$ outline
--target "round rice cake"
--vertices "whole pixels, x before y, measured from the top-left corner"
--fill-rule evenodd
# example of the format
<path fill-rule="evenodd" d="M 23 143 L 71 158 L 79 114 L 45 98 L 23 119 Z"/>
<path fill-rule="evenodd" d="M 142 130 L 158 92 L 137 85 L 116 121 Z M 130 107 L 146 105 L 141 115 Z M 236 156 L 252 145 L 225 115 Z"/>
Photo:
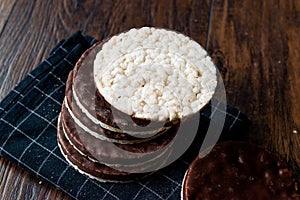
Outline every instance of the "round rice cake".
<path fill-rule="evenodd" d="M 216 68 L 207 53 L 199 44 L 188 37 L 174 31 L 164 29 L 144 27 L 139 29 L 133 29 L 115 36 L 103 43 L 101 49 L 97 54 L 94 63 L 94 78 L 97 90 L 102 97 L 112 106 L 124 113 L 135 118 L 158 122 L 161 122 L 186 119 L 197 113 L 209 102 L 213 95 L 217 85 Z"/>
<path fill-rule="evenodd" d="M 182 187 L 182 199 L 264 199 L 290 199 L 299 198 L 298 187 L 296 182 L 291 173 L 278 158 L 261 148 L 253 144 L 245 142 L 226 142 L 215 145 L 209 154 L 202 158 L 198 157 L 192 162 L 186 174 Z"/>

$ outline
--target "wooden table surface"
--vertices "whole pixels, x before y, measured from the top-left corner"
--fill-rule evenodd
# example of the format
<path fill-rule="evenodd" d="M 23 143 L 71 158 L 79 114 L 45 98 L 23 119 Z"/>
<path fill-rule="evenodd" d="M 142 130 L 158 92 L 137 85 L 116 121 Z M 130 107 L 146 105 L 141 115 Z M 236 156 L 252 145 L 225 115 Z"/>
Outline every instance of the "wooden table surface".
<path fill-rule="evenodd" d="M 74 32 L 79 30 L 98 39 L 102 39 L 133 27 L 152 26 L 168 28 L 181 32 L 191 37 L 205 47 L 213 58 L 222 75 L 226 89 L 228 103 L 247 113 L 252 122 L 249 132 L 249 140 L 269 150 L 280 157 L 294 172 L 300 182 L 300 38 L 300 1 L 273 0 L 259 1 L 247 0 L 243 1 L 219 0 L 135 0 L 118 1 L 104 0 L 53 0 L 49 1 L 39 0 L 0 0 L 0 100 L 2 100 L 17 83 L 43 60 L 58 41 L 68 37 Z M 41 181 L 5 159 L 0 158 L 0 199 L 69 199 L 69 197 L 47 183 Z"/>

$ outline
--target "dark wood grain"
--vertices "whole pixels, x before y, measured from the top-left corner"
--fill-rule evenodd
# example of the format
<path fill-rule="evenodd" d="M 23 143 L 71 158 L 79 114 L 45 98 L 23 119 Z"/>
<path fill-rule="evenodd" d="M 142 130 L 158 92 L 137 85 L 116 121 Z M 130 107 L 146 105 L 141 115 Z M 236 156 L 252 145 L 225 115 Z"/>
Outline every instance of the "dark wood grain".
<path fill-rule="evenodd" d="M 10 17 L 10 13 L 12 13 L 12 11 L 16 2 L 17 1 L 11 0 L 13 1 L 9 1 L 1 0 L 0 3 L 0 29 L 1 31 L 2 29 L 3 30 L 6 24 Z M 2 31 L 0 33 L 1 36 L 2 32 Z"/>
<path fill-rule="evenodd" d="M 228 103 L 247 113 L 252 122 L 249 132 L 249 140 L 258 144 L 280 156 L 294 172 L 300 181 L 300 103 L 300 54 L 300 2 L 283 0 L 265 1 L 193 0 L 168 0 L 164 1 L 156 0 L 125 1 L 95 0 L 56 0 L 50 1 L 36 0 L 0 0 L 0 100 L 30 71 L 48 55 L 52 47 L 60 40 L 68 37 L 74 32 L 79 30 L 98 39 L 105 38 L 133 27 L 152 26 L 168 28 L 187 34 L 202 45 L 207 47 L 223 77 L 226 88 Z M 0 199 L 70 199 L 67 195 L 29 174 L 17 166 L 0 157 Z"/>
<path fill-rule="evenodd" d="M 285 161 L 289 163 L 289 167 L 293 169 L 296 175 L 300 178 L 300 101 L 300 82 L 299 78 L 300 72 L 300 40 L 298 39 L 300 28 L 300 1 L 286 1 L 282 0 L 274 1 L 223 1 L 215 0 L 213 6 L 211 29 L 209 37 L 209 49 L 223 75 L 227 93 L 227 99 L 229 103 L 239 108 L 248 114 L 251 119 L 252 123 L 249 133 L 249 139 L 254 142 L 259 144 L 278 155 Z"/>
<path fill-rule="evenodd" d="M 1 55 L 6 55 L 0 57 L 1 68 L 0 69 L 0 99 L 3 99 L 6 94 L 30 71 L 43 59 L 47 56 L 53 46 L 60 40 L 68 37 L 74 32 L 81 29 L 84 34 L 88 34 L 98 39 L 102 39 L 134 27 L 153 26 L 168 28 L 173 29 L 188 34 L 203 45 L 206 43 L 206 36 L 209 10 L 209 6 L 206 2 L 196 1 L 155 1 L 98 1 L 94 0 L 78 1 L 73 0 L 55 1 L 33 1 L 19 0 L 12 4 L 7 0 L 3 0 L 10 12 L 6 11 L 3 15 L 6 19 L 1 19 L 1 24 L 5 22 L 1 29 L 1 41 L 0 46 Z"/>

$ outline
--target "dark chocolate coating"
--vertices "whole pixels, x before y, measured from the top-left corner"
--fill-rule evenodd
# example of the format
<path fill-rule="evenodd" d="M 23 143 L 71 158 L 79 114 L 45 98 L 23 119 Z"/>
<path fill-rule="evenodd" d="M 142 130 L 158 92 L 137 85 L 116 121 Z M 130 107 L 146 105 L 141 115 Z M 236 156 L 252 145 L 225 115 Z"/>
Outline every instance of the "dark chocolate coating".
<path fill-rule="evenodd" d="M 167 132 L 159 137 L 156 138 L 145 143 L 131 144 L 114 144 L 108 141 L 103 141 L 94 137 L 79 127 L 73 120 L 63 103 L 61 114 L 61 120 L 67 134 L 72 143 L 79 149 L 87 155 L 93 157 L 97 158 L 99 160 L 109 164 L 120 164 L 120 161 L 130 164 L 135 164 L 145 162 L 151 159 L 165 155 L 166 151 L 159 152 L 155 152 L 160 150 L 170 143 L 176 134 L 177 127 L 173 127 Z M 125 151 L 118 151 L 119 148 Z M 133 154 L 138 153 L 140 154 Z"/>
<path fill-rule="evenodd" d="M 198 157 L 191 164 L 187 172 L 183 187 L 183 199 L 252 199 L 256 200 L 277 199 L 299 199 L 298 192 L 297 184 L 293 178 L 291 172 L 286 168 L 280 160 L 270 153 L 259 147 L 253 144 L 245 142 L 224 142 L 216 145 L 209 154 L 202 159 Z"/>
<path fill-rule="evenodd" d="M 140 132 L 160 129 L 162 127 L 169 127 L 178 122 L 178 120 L 171 122 L 167 120 L 166 122 L 151 121 L 151 125 L 144 127 L 149 124 L 151 120 L 147 119 L 136 118 L 121 111 L 115 108 L 106 101 L 98 92 L 95 86 L 93 72 L 93 64 L 96 54 L 101 50 L 103 42 L 99 42 L 84 53 L 80 59 L 77 63 L 73 71 L 73 79 L 74 89 L 80 101 L 90 113 L 94 113 L 97 118 L 102 122 L 116 128 L 123 130 Z"/>
<path fill-rule="evenodd" d="M 115 169 L 109 167 L 103 164 L 89 160 L 87 157 L 82 155 L 75 149 L 73 147 L 68 141 L 64 135 L 61 122 L 58 126 L 58 143 L 60 144 L 62 152 L 68 159 L 72 164 L 76 166 L 81 170 L 88 174 L 98 178 L 110 181 L 117 181 L 115 182 L 123 181 L 121 182 L 135 180 L 139 178 L 143 177 L 147 175 L 147 173 L 131 173 L 119 171 Z"/>

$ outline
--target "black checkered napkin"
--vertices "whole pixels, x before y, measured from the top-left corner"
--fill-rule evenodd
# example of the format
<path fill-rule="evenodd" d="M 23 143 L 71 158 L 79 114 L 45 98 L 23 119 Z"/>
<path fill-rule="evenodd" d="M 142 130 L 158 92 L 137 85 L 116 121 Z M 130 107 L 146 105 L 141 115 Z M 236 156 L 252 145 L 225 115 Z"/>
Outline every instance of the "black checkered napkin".
<path fill-rule="evenodd" d="M 49 56 L 49 58 L 44 61 L 34 70 L 25 77 L 8 95 L 0 104 L 0 155 L 8 159 L 29 171 L 29 172 L 61 189 L 75 199 L 179 199 L 180 195 L 180 189 L 183 176 L 190 162 L 197 154 L 197 145 L 192 145 L 187 154 L 171 165 L 150 177 L 137 182 L 126 184 L 121 184 L 101 183 L 87 177 L 79 173 L 69 165 L 61 154 L 57 145 L 56 128 L 58 117 L 65 94 L 65 83 L 68 74 L 84 51 L 92 45 L 96 41 L 88 36 L 82 36 L 79 31 L 68 39 L 58 43 Z M 247 118 L 237 110 L 231 107 L 227 107 L 225 129 L 230 130 L 243 127 Z M 202 114 L 202 118 L 209 120 L 214 113 L 223 112 L 210 105 Z"/>

